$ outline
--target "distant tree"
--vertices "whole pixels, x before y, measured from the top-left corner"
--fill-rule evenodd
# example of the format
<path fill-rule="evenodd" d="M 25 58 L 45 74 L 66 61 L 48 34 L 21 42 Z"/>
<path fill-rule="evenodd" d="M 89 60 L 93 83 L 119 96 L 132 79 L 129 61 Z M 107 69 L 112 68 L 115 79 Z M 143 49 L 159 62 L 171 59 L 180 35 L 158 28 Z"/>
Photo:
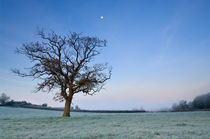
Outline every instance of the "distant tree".
<path fill-rule="evenodd" d="M 205 101 L 205 96 L 203 95 L 199 95 L 201 96 L 198 96 L 193 100 L 193 104 L 194 108 L 199 109 L 204 109 L 205 108 L 204 99 Z"/>
<path fill-rule="evenodd" d="M 0 103 L 3 104 L 7 103 L 10 99 L 11 98 L 4 93 L 3 92 L 0 96 Z"/>
<path fill-rule="evenodd" d="M 189 103 L 188 101 L 188 105 L 187 103 L 189 110 L 194 110 L 193 102 L 191 100 Z"/>
<path fill-rule="evenodd" d="M 209 109 L 210 107 L 210 93 L 206 93 L 208 94 L 205 94 L 198 96 L 193 100 L 193 104 L 194 108 L 199 109 Z"/>
<path fill-rule="evenodd" d="M 70 108 L 73 96 L 77 93 L 81 92 L 88 95 L 92 95 L 102 89 L 104 84 L 111 76 L 111 69 L 108 68 L 107 64 L 93 64 L 92 62 L 95 57 L 100 54 L 101 49 L 106 46 L 106 40 L 101 40 L 95 37 L 83 36 L 79 34 L 75 33 L 71 33 L 68 35 L 60 36 L 53 32 L 47 34 L 42 30 L 38 31 L 38 33 L 42 41 L 38 41 L 29 43 L 24 43 L 21 48 L 17 48 L 17 53 L 22 54 L 29 58 L 34 65 L 26 73 L 22 72 L 17 69 L 11 70 L 16 74 L 22 77 L 31 77 L 35 79 L 41 79 L 41 82 L 37 84 L 36 91 L 47 91 L 49 92 L 53 89 L 59 88 L 59 91 L 53 99 L 60 101 L 65 101 L 65 106 L 64 110 L 63 117 L 70 116 Z"/>
<path fill-rule="evenodd" d="M 145 111 L 142 105 L 139 110 L 141 111 Z"/>
<path fill-rule="evenodd" d="M 75 110 L 80 110 L 79 106 L 77 104 L 75 107 Z"/>
<path fill-rule="evenodd" d="M 205 108 L 208 108 L 209 110 L 210 106 L 210 93 L 208 93 L 207 95 L 206 93 L 206 97 L 204 102 L 205 106 Z"/>
<path fill-rule="evenodd" d="M 72 110 L 74 110 L 74 107 L 72 106 L 69 108 Z"/>
<path fill-rule="evenodd" d="M 180 104 L 176 104 L 176 103 L 172 105 L 172 110 L 175 111 L 185 111 L 189 110 L 189 105 L 188 107 L 187 101 L 183 100 L 182 100 L 178 103 Z"/>
<path fill-rule="evenodd" d="M 186 100 L 181 100 L 179 103 L 179 107 L 181 111 L 187 111 L 189 108 Z"/>
<path fill-rule="evenodd" d="M 174 103 L 172 106 L 172 111 L 178 111 L 179 109 L 179 107 L 177 103 Z"/>
<path fill-rule="evenodd" d="M 43 106 L 41 107 L 47 107 L 48 106 L 47 103 L 45 103 L 41 105 Z"/>
<path fill-rule="evenodd" d="M 187 101 L 183 100 L 178 103 L 180 104 L 176 104 L 176 103 L 172 105 L 172 111 L 186 111 L 200 109 L 210 109 L 210 93 L 208 93 L 206 94 L 200 95 L 194 98 L 194 100 L 187 103 Z"/>

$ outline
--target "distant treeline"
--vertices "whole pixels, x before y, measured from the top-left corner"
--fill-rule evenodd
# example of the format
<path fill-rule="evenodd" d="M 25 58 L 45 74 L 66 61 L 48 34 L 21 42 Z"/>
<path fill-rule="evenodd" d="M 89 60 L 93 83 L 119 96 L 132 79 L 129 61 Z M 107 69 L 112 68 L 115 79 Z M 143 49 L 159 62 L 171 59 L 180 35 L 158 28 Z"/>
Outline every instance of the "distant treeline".
<path fill-rule="evenodd" d="M 172 105 L 172 111 L 187 111 L 202 110 L 210 110 L 210 93 L 206 93 L 208 94 L 205 94 L 195 97 L 193 101 L 188 102 L 185 100 L 181 100 L 177 105 L 176 103 Z"/>
<path fill-rule="evenodd" d="M 50 107 L 45 103 L 41 105 L 34 104 L 24 101 L 16 101 L 13 100 L 9 101 L 3 104 L 0 104 L 0 106 L 5 106 L 16 107 L 31 108 L 39 109 L 54 110 L 62 110 L 63 112 L 63 108 L 54 108 Z M 75 107 L 71 107 L 71 110 L 80 110 L 79 106 L 77 104 Z"/>
<path fill-rule="evenodd" d="M 56 110 L 63 110 L 63 108 L 55 108 L 49 107 L 47 103 L 45 103 L 41 105 L 33 104 L 29 102 L 25 101 L 20 101 L 10 100 L 10 97 L 8 96 L 4 93 L 3 92 L 0 96 L 0 106 L 4 106 L 17 107 L 31 108 L 40 109 L 47 109 L 51 110 L 49 109 Z M 79 106 L 77 104 L 75 107 L 71 107 L 71 110 L 80 110 Z"/>
<path fill-rule="evenodd" d="M 10 97 L 8 96 L 4 93 L 3 92 L 0 96 L 0 106 L 18 107 L 25 108 L 29 108 L 38 109 L 49 110 L 62 111 L 65 109 L 63 108 L 50 107 L 45 103 L 41 105 L 38 105 L 30 103 L 26 101 L 18 101 L 10 100 Z M 71 107 L 71 109 L 70 110 L 74 112 L 85 112 L 102 113 L 136 113 L 147 112 L 142 108 L 139 110 L 88 110 L 80 109 L 78 105 L 74 106 L 76 107 Z"/>
<path fill-rule="evenodd" d="M 42 104 L 43 105 L 38 105 L 30 103 L 26 101 L 18 101 L 10 100 L 12 101 L 8 101 L 4 103 L 2 103 L 2 105 L 7 106 L 17 106 L 15 107 L 21 106 L 19 107 L 24 106 L 28 106 L 41 107 L 48 107 L 46 103 Z"/>

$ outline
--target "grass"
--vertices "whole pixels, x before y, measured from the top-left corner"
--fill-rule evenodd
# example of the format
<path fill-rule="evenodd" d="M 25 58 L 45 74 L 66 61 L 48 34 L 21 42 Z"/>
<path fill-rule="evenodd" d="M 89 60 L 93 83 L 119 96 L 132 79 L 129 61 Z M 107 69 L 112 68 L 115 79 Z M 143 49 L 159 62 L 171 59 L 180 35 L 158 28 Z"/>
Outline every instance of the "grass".
<path fill-rule="evenodd" d="M 61 118 L 62 112 L 54 111 L 37 110 L 20 108 L 16 108 L 0 107 L 0 138 L 68 138 L 82 138 L 86 139 L 93 138 L 158 138 L 156 139 L 163 138 L 210 138 L 210 112 L 202 112 L 160 113 L 154 113 L 120 114 L 116 114 L 76 113 L 72 113 L 72 118 Z"/>

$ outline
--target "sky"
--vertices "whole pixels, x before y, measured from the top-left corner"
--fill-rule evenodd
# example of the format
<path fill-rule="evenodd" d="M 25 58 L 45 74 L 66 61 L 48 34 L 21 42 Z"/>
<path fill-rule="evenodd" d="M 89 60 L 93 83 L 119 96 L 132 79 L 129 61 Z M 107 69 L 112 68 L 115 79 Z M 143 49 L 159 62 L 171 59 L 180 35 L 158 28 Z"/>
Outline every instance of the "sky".
<path fill-rule="evenodd" d="M 32 42 L 39 39 L 36 33 L 38 27 L 43 28 L 49 31 L 52 30 L 59 34 L 66 34 L 70 32 L 76 32 L 91 36 L 96 36 L 102 39 L 106 39 L 108 47 L 103 50 L 102 54 L 95 58 L 95 62 L 102 63 L 107 62 L 113 67 L 112 78 L 105 84 L 105 89 L 92 96 L 86 96 L 82 94 L 76 94 L 73 99 L 73 106 L 77 105 L 84 109 L 107 109 L 111 110 L 138 109 L 142 107 L 147 110 L 154 110 L 168 108 L 174 103 L 184 99 L 189 101 L 198 95 L 206 93 L 210 91 L 210 28 L 210 1 L 206 0 L 153 0 L 149 1 L 145 0 L 75 0 L 0 0 L 0 93 L 5 93 L 15 100 L 25 100 L 37 104 L 41 104 L 46 103 L 51 106 L 58 107 L 63 107 L 64 103 L 56 102 L 52 99 L 54 92 L 47 93 L 45 92 L 32 93 L 38 81 L 27 78 L 22 78 L 15 75 L 11 72 L 11 68 L 18 68 L 23 70 L 32 65 L 26 57 L 14 53 L 15 49 L 26 42 Z"/>

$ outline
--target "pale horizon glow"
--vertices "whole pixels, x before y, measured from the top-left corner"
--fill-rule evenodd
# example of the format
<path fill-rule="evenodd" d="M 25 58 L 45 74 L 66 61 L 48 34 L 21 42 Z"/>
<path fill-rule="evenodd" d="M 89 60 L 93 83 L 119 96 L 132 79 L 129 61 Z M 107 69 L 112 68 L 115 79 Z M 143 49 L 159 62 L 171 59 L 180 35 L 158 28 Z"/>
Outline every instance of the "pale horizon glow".
<path fill-rule="evenodd" d="M 75 94 L 73 101 L 73 106 L 77 105 L 84 109 L 108 109 L 112 110 L 135 109 L 139 109 L 142 107 L 147 110 L 156 110 L 164 108 L 169 108 L 172 104 L 181 100 L 191 101 L 195 97 L 205 93 L 210 92 L 210 54 L 210 7 L 209 9 L 210 1 L 195 1 L 197 0 L 185 1 L 180 0 L 174 1 L 149 1 L 143 0 L 121 1 L 81 1 L 65 0 L 61 1 L 49 0 L 44 1 L 40 0 L 23 0 L 17 1 L 10 0 L 6 1 L 0 1 L 0 93 L 5 93 L 15 100 L 24 100 L 36 104 L 41 104 L 46 103 L 50 106 L 59 107 L 63 107 L 64 103 L 55 102 L 52 98 L 55 92 L 45 93 L 41 92 L 37 93 L 32 93 L 37 82 L 29 78 L 21 78 L 11 73 L 11 68 L 18 68 L 22 69 L 30 67 L 31 63 L 23 56 L 18 55 L 14 53 L 15 47 L 20 47 L 22 43 L 26 42 L 37 41 L 36 30 L 38 26 L 47 30 L 53 30 L 57 33 L 66 35 L 69 31 L 74 32 L 83 33 L 83 35 L 96 36 L 102 39 L 106 39 L 108 43 L 108 47 L 104 49 L 101 55 L 96 58 L 95 62 L 102 63 L 108 62 L 113 68 L 112 79 L 106 82 L 105 89 L 93 96 L 85 96 L 82 94 Z"/>

